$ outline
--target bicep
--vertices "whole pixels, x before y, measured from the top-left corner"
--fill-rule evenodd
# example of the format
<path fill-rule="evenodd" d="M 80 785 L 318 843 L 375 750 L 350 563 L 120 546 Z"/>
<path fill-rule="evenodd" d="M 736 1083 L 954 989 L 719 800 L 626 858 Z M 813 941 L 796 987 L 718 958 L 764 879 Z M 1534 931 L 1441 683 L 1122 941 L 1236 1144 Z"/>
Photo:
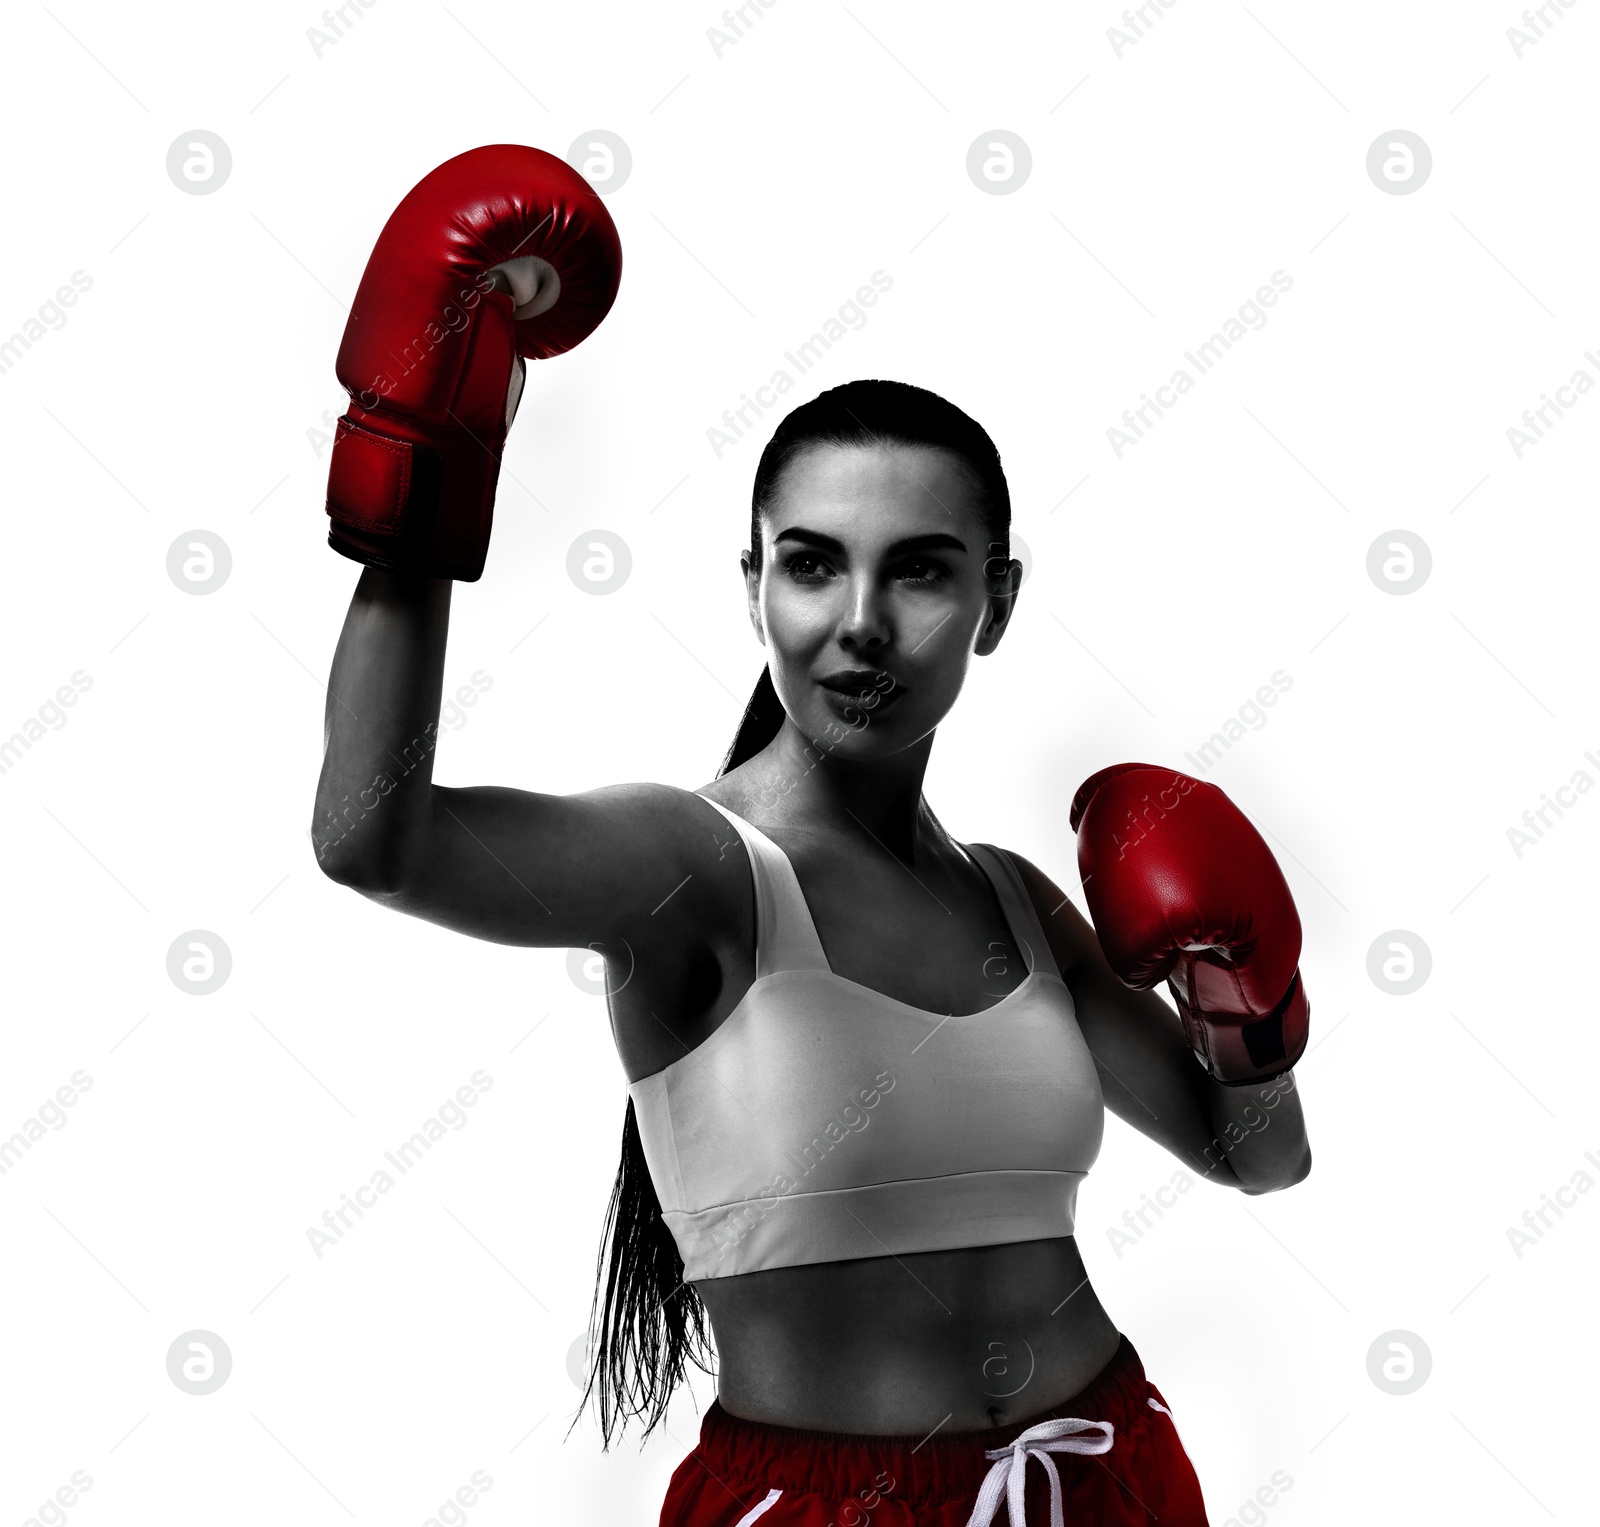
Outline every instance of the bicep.
<path fill-rule="evenodd" d="M 1234 1176 L 1213 1136 L 1202 1071 L 1183 1034 L 1180 1018 L 1154 992 L 1129 989 L 1108 965 L 1092 925 L 1049 878 L 1020 856 L 1012 854 L 1073 1000 L 1079 1027 L 1096 1062 L 1107 1107 L 1136 1130 L 1168 1149 L 1192 1171 L 1226 1181 Z"/>
<path fill-rule="evenodd" d="M 534 947 L 579 947 L 682 922 L 726 872 L 716 845 L 710 807 L 700 807 L 686 790 L 631 783 L 565 796 L 497 787 L 433 788 L 430 825 L 417 854 L 394 886 L 373 897 L 402 912 L 490 941 Z"/>

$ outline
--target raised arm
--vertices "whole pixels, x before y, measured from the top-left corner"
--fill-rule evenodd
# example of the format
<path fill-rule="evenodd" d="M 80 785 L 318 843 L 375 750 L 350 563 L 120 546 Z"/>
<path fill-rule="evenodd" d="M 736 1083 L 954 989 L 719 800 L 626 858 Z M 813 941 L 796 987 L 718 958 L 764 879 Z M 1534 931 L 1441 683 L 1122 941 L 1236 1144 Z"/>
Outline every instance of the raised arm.
<path fill-rule="evenodd" d="M 503 144 L 469 151 L 436 168 L 407 194 L 381 231 L 355 296 L 336 365 L 351 402 L 335 433 L 327 500 L 330 545 L 364 565 L 333 663 L 313 836 L 318 865 L 331 877 L 395 908 L 486 938 L 521 944 L 571 946 L 651 935 L 692 908 L 711 876 L 703 861 L 717 858 L 707 807 L 685 792 L 654 786 L 621 786 L 561 797 L 498 788 L 446 789 L 433 782 L 451 583 L 480 578 L 488 548 L 501 452 L 522 393 L 525 360 L 556 356 L 580 343 L 606 317 L 617 291 L 622 257 L 614 225 L 587 182 L 562 161 L 530 148 Z M 700 879 L 654 924 L 651 910 L 697 871 Z"/>

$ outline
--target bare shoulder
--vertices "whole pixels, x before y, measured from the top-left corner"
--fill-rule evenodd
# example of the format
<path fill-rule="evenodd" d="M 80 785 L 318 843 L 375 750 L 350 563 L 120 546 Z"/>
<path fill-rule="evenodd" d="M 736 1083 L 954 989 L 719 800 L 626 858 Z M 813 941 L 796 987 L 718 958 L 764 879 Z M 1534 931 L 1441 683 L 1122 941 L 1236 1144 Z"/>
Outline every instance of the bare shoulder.
<path fill-rule="evenodd" d="M 616 788 L 629 793 L 618 820 L 638 822 L 642 836 L 648 834 L 655 846 L 653 862 L 639 864 L 641 894 L 631 897 L 633 926 L 659 944 L 674 944 L 686 939 L 697 945 L 738 947 L 753 931 L 752 882 L 748 852 L 740 833 L 702 793 L 672 786 L 654 784 Z"/>
<path fill-rule="evenodd" d="M 665 783 L 644 781 L 607 785 L 560 798 L 578 819 L 586 817 L 596 825 L 604 822 L 607 833 L 631 839 L 642 852 L 659 854 L 674 861 L 701 853 L 712 838 L 727 836 L 718 830 L 729 825 L 701 793 Z"/>
<path fill-rule="evenodd" d="M 1077 909 L 1064 890 L 1026 857 L 1013 850 L 1005 850 L 1017 869 L 1045 933 L 1064 979 L 1085 965 L 1099 963 L 1099 945 L 1092 926 Z"/>
<path fill-rule="evenodd" d="M 634 879 L 634 890 L 624 898 L 640 914 L 654 918 L 666 904 L 655 897 L 675 899 L 680 895 L 692 906 L 708 892 L 719 899 L 726 892 L 743 890 L 750 878 L 744 843 L 729 821 L 699 792 L 670 785 L 644 781 L 605 787 L 567 798 L 578 810 L 579 817 L 590 815 L 599 837 L 600 823 L 614 860 Z"/>

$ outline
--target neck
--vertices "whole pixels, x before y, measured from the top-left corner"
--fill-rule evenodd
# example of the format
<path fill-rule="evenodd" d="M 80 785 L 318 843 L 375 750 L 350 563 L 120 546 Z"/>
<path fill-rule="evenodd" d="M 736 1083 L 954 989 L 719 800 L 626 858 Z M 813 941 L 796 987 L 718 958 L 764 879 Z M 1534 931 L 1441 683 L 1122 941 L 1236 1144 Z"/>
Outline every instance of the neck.
<path fill-rule="evenodd" d="M 826 742 L 813 743 L 787 718 L 779 733 L 755 761 L 766 790 L 779 792 L 780 810 L 791 819 L 858 837 L 864 832 L 905 864 L 918 859 L 919 828 L 936 825 L 921 796 L 934 733 L 889 758 L 865 762 L 847 761 L 830 752 Z"/>

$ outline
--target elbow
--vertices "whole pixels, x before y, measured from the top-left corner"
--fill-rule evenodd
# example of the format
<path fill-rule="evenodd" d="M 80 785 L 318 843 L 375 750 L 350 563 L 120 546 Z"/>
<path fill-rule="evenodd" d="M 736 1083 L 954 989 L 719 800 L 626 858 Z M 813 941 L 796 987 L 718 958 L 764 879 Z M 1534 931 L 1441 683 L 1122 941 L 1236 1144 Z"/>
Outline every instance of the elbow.
<path fill-rule="evenodd" d="M 326 879 L 337 885 L 366 894 L 375 888 L 375 879 L 369 868 L 350 856 L 319 855 L 317 861 L 318 868 Z"/>
<path fill-rule="evenodd" d="M 310 837 L 318 869 L 330 881 L 372 898 L 382 899 L 403 889 L 397 854 L 384 842 L 361 844 L 354 835 L 330 818 L 330 824 L 320 828 L 313 826 Z"/>
<path fill-rule="evenodd" d="M 334 883 L 354 890 L 366 892 L 375 880 L 371 866 L 354 854 L 343 852 L 317 842 L 313 833 L 313 844 L 317 866 L 322 875 Z"/>

